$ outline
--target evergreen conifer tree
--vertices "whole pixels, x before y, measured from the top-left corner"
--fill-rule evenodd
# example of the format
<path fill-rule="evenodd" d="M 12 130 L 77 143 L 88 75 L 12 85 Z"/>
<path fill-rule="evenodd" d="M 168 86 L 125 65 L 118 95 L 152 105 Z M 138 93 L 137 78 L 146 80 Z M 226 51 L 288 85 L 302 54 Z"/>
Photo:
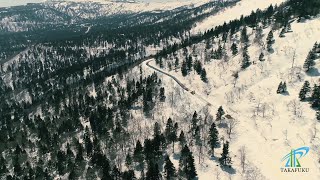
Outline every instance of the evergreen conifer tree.
<path fill-rule="evenodd" d="M 194 68 L 198 75 L 199 74 L 200 75 L 202 70 L 202 66 L 201 62 L 197 60 L 197 61 L 194 62 Z"/>
<path fill-rule="evenodd" d="M 299 97 L 301 101 L 306 99 L 308 94 L 310 93 L 311 88 L 310 87 L 310 83 L 307 81 L 305 81 L 305 82 L 301 90 L 300 89 Z"/>
<path fill-rule="evenodd" d="M 255 36 L 255 40 L 256 42 L 261 40 L 263 35 L 263 31 L 262 27 L 258 25 L 256 28 Z"/>
<path fill-rule="evenodd" d="M 136 178 L 135 177 L 134 170 L 127 170 L 129 171 L 124 171 L 122 175 L 122 180 L 135 180 Z"/>
<path fill-rule="evenodd" d="M 320 123 L 320 111 L 317 111 L 316 114 L 316 118 Z"/>
<path fill-rule="evenodd" d="M 167 180 L 174 180 L 176 176 L 176 170 L 174 166 L 169 157 L 170 156 L 166 156 L 165 160 L 164 171 L 164 178 Z"/>
<path fill-rule="evenodd" d="M 262 51 L 259 56 L 259 61 L 265 61 L 264 57 L 264 53 Z"/>
<path fill-rule="evenodd" d="M 249 39 L 247 33 L 247 28 L 248 27 L 244 26 L 241 32 L 241 42 L 244 43 L 248 43 L 249 41 Z"/>
<path fill-rule="evenodd" d="M 306 72 L 310 72 L 308 71 L 315 65 L 314 58 L 315 60 L 315 55 L 313 51 L 310 51 L 304 63 L 303 67 L 305 68 Z"/>
<path fill-rule="evenodd" d="M 315 84 L 313 89 L 311 97 L 312 103 L 312 107 L 315 108 L 319 108 L 320 106 L 320 86 L 319 86 Z"/>
<path fill-rule="evenodd" d="M 158 122 L 155 122 L 154 129 L 154 134 L 153 135 L 155 136 L 153 137 L 158 136 L 162 133 L 161 132 L 160 126 Z"/>
<path fill-rule="evenodd" d="M 97 177 L 93 168 L 89 166 L 86 173 L 86 179 L 96 179 L 96 177 Z"/>
<path fill-rule="evenodd" d="M 222 119 L 222 117 L 225 113 L 222 106 L 221 105 L 218 109 L 216 116 L 216 120 L 219 121 L 223 120 Z"/>
<path fill-rule="evenodd" d="M 183 76 L 187 76 L 188 74 L 187 64 L 186 61 L 184 61 L 182 62 L 181 71 Z"/>
<path fill-rule="evenodd" d="M 181 132 L 178 139 L 180 144 L 182 150 L 182 146 L 183 148 L 186 144 L 186 139 L 183 131 L 181 131 Z"/>
<path fill-rule="evenodd" d="M 175 61 L 174 65 L 175 63 L 175 67 L 176 69 L 179 65 L 179 58 L 176 57 Z"/>
<path fill-rule="evenodd" d="M 187 164 L 186 160 L 189 154 L 191 153 L 189 148 L 186 144 L 182 149 L 180 154 L 179 165 L 179 175 L 181 178 L 186 177 L 186 168 L 187 168 L 186 164 Z"/>
<path fill-rule="evenodd" d="M 277 94 L 279 94 L 283 92 L 283 83 L 281 81 L 280 83 L 277 90 Z"/>
<path fill-rule="evenodd" d="M 160 95 L 159 93 L 160 101 L 165 101 L 166 98 L 165 93 L 165 89 L 166 88 L 162 87 L 160 89 Z"/>
<path fill-rule="evenodd" d="M 250 57 L 248 53 L 247 46 L 246 44 L 243 51 L 243 55 L 242 58 L 243 56 L 241 68 L 244 69 L 248 68 L 251 64 L 250 61 Z"/>
<path fill-rule="evenodd" d="M 173 149 L 173 154 L 174 152 L 174 144 L 177 139 L 177 129 L 178 127 L 177 122 L 174 127 L 173 122 L 171 118 L 169 118 L 167 122 L 166 128 L 165 130 L 165 134 L 169 143 L 172 143 Z"/>
<path fill-rule="evenodd" d="M 189 58 L 188 56 L 186 60 L 187 64 L 187 70 L 190 71 L 192 70 L 193 60 L 192 56 L 189 56 Z"/>
<path fill-rule="evenodd" d="M 143 165 L 143 159 L 144 161 L 143 152 L 143 148 L 139 140 L 138 140 L 136 144 L 136 146 L 134 150 L 134 153 L 133 158 L 136 163 L 138 163 L 138 164 L 141 168 Z"/>
<path fill-rule="evenodd" d="M 222 46 L 221 45 L 220 43 L 216 52 L 216 56 L 217 58 L 215 59 L 222 59 L 223 54 L 223 50 L 224 51 Z"/>
<path fill-rule="evenodd" d="M 233 57 L 234 56 L 238 54 L 238 48 L 236 43 L 233 43 L 231 47 Z"/>
<path fill-rule="evenodd" d="M 211 149 L 212 153 L 213 157 L 214 155 L 214 149 L 218 144 L 219 141 L 218 136 L 219 135 L 218 131 L 214 122 L 213 122 L 209 130 L 209 139 L 208 143 Z"/>
<path fill-rule="evenodd" d="M 133 161 L 131 155 L 128 153 L 125 160 L 125 163 L 128 169 L 131 169 L 132 163 Z"/>
<path fill-rule="evenodd" d="M 282 93 L 287 92 L 287 87 L 286 82 L 284 82 L 282 88 Z"/>
<path fill-rule="evenodd" d="M 223 166 L 227 166 L 231 167 L 231 158 L 229 154 L 229 142 L 227 141 L 228 142 L 224 143 L 223 147 L 223 151 L 220 158 L 219 159 L 220 165 Z"/>
<path fill-rule="evenodd" d="M 187 162 L 186 175 L 188 180 L 193 180 L 197 175 L 197 174 L 194 162 L 194 158 L 191 152 L 188 156 L 186 162 L 187 160 L 186 164 Z"/>
<path fill-rule="evenodd" d="M 68 177 L 69 180 L 75 180 L 76 178 L 75 170 L 73 169 L 72 169 Z"/>
<path fill-rule="evenodd" d="M 267 49 L 270 53 L 273 49 L 272 46 L 274 42 L 274 40 L 273 31 L 271 30 L 268 35 L 267 38 Z"/>
<path fill-rule="evenodd" d="M 181 154 L 179 162 L 179 173 L 180 179 L 184 178 L 190 180 L 194 179 L 197 175 L 194 163 L 194 159 L 192 153 L 189 149 L 187 145 L 186 144 L 182 150 L 181 149 Z"/>
<path fill-rule="evenodd" d="M 161 175 L 159 171 L 158 164 L 151 162 L 150 164 L 149 162 L 148 169 L 148 170 L 146 174 L 146 180 L 159 180 L 161 179 Z"/>
<path fill-rule="evenodd" d="M 194 135 L 194 132 L 198 124 L 198 119 L 199 121 L 198 116 L 198 115 L 196 111 L 195 111 L 192 118 L 191 122 L 192 124 L 191 125 L 191 129 Z"/>
<path fill-rule="evenodd" d="M 198 125 L 195 130 L 194 139 L 195 137 L 195 144 L 198 146 L 202 146 L 201 136 L 200 132 L 200 128 Z"/>
<path fill-rule="evenodd" d="M 203 68 L 201 72 L 201 80 L 206 83 L 208 82 L 206 70 Z"/>
<path fill-rule="evenodd" d="M 283 28 L 280 33 L 279 36 L 280 37 L 282 38 L 285 37 L 286 30 L 287 29 Z"/>
<path fill-rule="evenodd" d="M 165 67 L 164 66 L 163 60 L 160 56 L 158 59 L 159 68 L 160 66 L 161 69 Z"/>

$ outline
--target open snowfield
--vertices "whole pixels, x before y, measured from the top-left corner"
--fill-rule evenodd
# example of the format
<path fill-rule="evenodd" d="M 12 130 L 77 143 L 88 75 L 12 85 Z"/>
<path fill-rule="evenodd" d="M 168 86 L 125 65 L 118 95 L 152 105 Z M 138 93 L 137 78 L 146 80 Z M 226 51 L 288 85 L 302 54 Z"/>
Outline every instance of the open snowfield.
<path fill-rule="evenodd" d="M 254 0 L 241 0 L 241 1 L 237 3 L 238 4 L 230 8 L 226 8 L 224 11 L 220 11 L 217 15 L 213 16 L 211 16 L 207 18 L 201 22 L 198 22 L 191 32 L 194 34 L 201 33 L 199 32 L 204 32 L 218 25 L 222 25 L 225 22 L 229 22 L 230 20 L 239 19 L 242 15 L 247 16 L 245 15 L 250 15 L 251 12 L 256 10 L 259 9 L 263 10 L 270 6 L 271 4 L 275 5 L 276 4 L 282 4 L 280 3 L 287 1 L 285 0 L 258 0 L 260 1 Z"/>

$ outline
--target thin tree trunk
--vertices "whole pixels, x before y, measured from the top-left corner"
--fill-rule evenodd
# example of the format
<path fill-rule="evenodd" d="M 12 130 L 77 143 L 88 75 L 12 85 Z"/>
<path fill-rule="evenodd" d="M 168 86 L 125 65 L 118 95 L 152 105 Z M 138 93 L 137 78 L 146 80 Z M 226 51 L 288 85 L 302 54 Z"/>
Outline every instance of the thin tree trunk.
<path fill-rule="evenodd" d="M 173 155 L 174 153 L 174 140 L 173 142 Z"/>

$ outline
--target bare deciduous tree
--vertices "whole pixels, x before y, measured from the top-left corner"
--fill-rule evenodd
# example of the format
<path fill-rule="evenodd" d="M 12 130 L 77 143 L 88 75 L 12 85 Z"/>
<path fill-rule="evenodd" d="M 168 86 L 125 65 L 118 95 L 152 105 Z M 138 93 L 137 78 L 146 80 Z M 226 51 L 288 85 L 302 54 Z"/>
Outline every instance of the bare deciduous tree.
<path fill-rule="evenodd" d="M 242 170 L 242 172 L 245 172 L 246 162 L 247 153 L 246 150 L 245 146 L 243 146 L 239 149 L 240 157 L 240 162 Z"/>
<path fill-rule="evenodd" d="M 261 107 L 262 117 L 265 117 L 266 112 L 268 108 L 269 107 L 267 103 L 263 103 Z"/>
<path fill-rule="evenodd" d="M 235 133 L 234 132 L 234 130 L 236 126 L 238 123 L 238 121 L 233 118 L 228 118 L 227 121 L 227 133 L 230 140 L 231 138 L 231 134 Z"/>
<path fill-rule="evenodd" d="M 247 180 L 264 180 L 265 178 L 261 173 L 259 169 L 256 167 L 251 167 L 249 168 L 247 169 L 249 170 L 246 170 L 244 179 Z"/>
<path fill-rule="evenodd" d="M 298 117 L 302 117 L 303 111 L 301 104 L 298 100 L 295 99 L 295 100 L 290 101 L 287 105 L 289 109 L 290 110 L 292 111 L 294 115 Z"/>
<path fill-rule="evenodd" d="M 234 103 L 235 102 L 234 98 L 235 100 L 235 96 L 233 92 L 231 91 L 232 92 L 225 93 L 226 98 L 228 103 Z"/>
<path fill-rule="evenodd" d="M 288 132 L 287 130 L 284 130 L 283 133 L 285 135 L 285 139 L 287 142 L 288 138 L 287 140 Z"/>
<path fill-rule="evenodd" d="M 317 135 L 317 122 L 313 123 L 313 139 L 315 139 Z"/>
<path fill-rule="evenodd" d="M 248 97 L 249 101 L 251 102 L 255 100 L 254 94 L 251 92 L 250 92 L 247 97 Z"/>

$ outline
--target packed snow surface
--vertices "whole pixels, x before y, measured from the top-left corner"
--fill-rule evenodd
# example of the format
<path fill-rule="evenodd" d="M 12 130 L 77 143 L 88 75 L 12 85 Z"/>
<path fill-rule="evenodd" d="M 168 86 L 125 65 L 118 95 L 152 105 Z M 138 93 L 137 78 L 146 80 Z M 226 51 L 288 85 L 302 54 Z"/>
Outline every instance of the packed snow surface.
<path fill-rule="evenodd" d="M 198 23 L 192 31 L 195 35 L 196 34 L 200 32 L 203 32 L 210 29 L 214 27 L 214 26 L 221 25 L 225 22 L 228 22 L 235 19 L 239 19 L 243 14 L 245 16 L 250 15 L 251 12 L 256 10 L 259 9 L 263 10 L 270 6 L 271 4 L 275 5 L 276 4 L 280 4 L 286 1 L 287 0 L 242 0 L 237 3 L 237 5 L 230 8 L 226 8 L 225 10 L 221 11 L 216 15 L 215 16 L 211 16 L 207 18 L 201 22 Z"/>

